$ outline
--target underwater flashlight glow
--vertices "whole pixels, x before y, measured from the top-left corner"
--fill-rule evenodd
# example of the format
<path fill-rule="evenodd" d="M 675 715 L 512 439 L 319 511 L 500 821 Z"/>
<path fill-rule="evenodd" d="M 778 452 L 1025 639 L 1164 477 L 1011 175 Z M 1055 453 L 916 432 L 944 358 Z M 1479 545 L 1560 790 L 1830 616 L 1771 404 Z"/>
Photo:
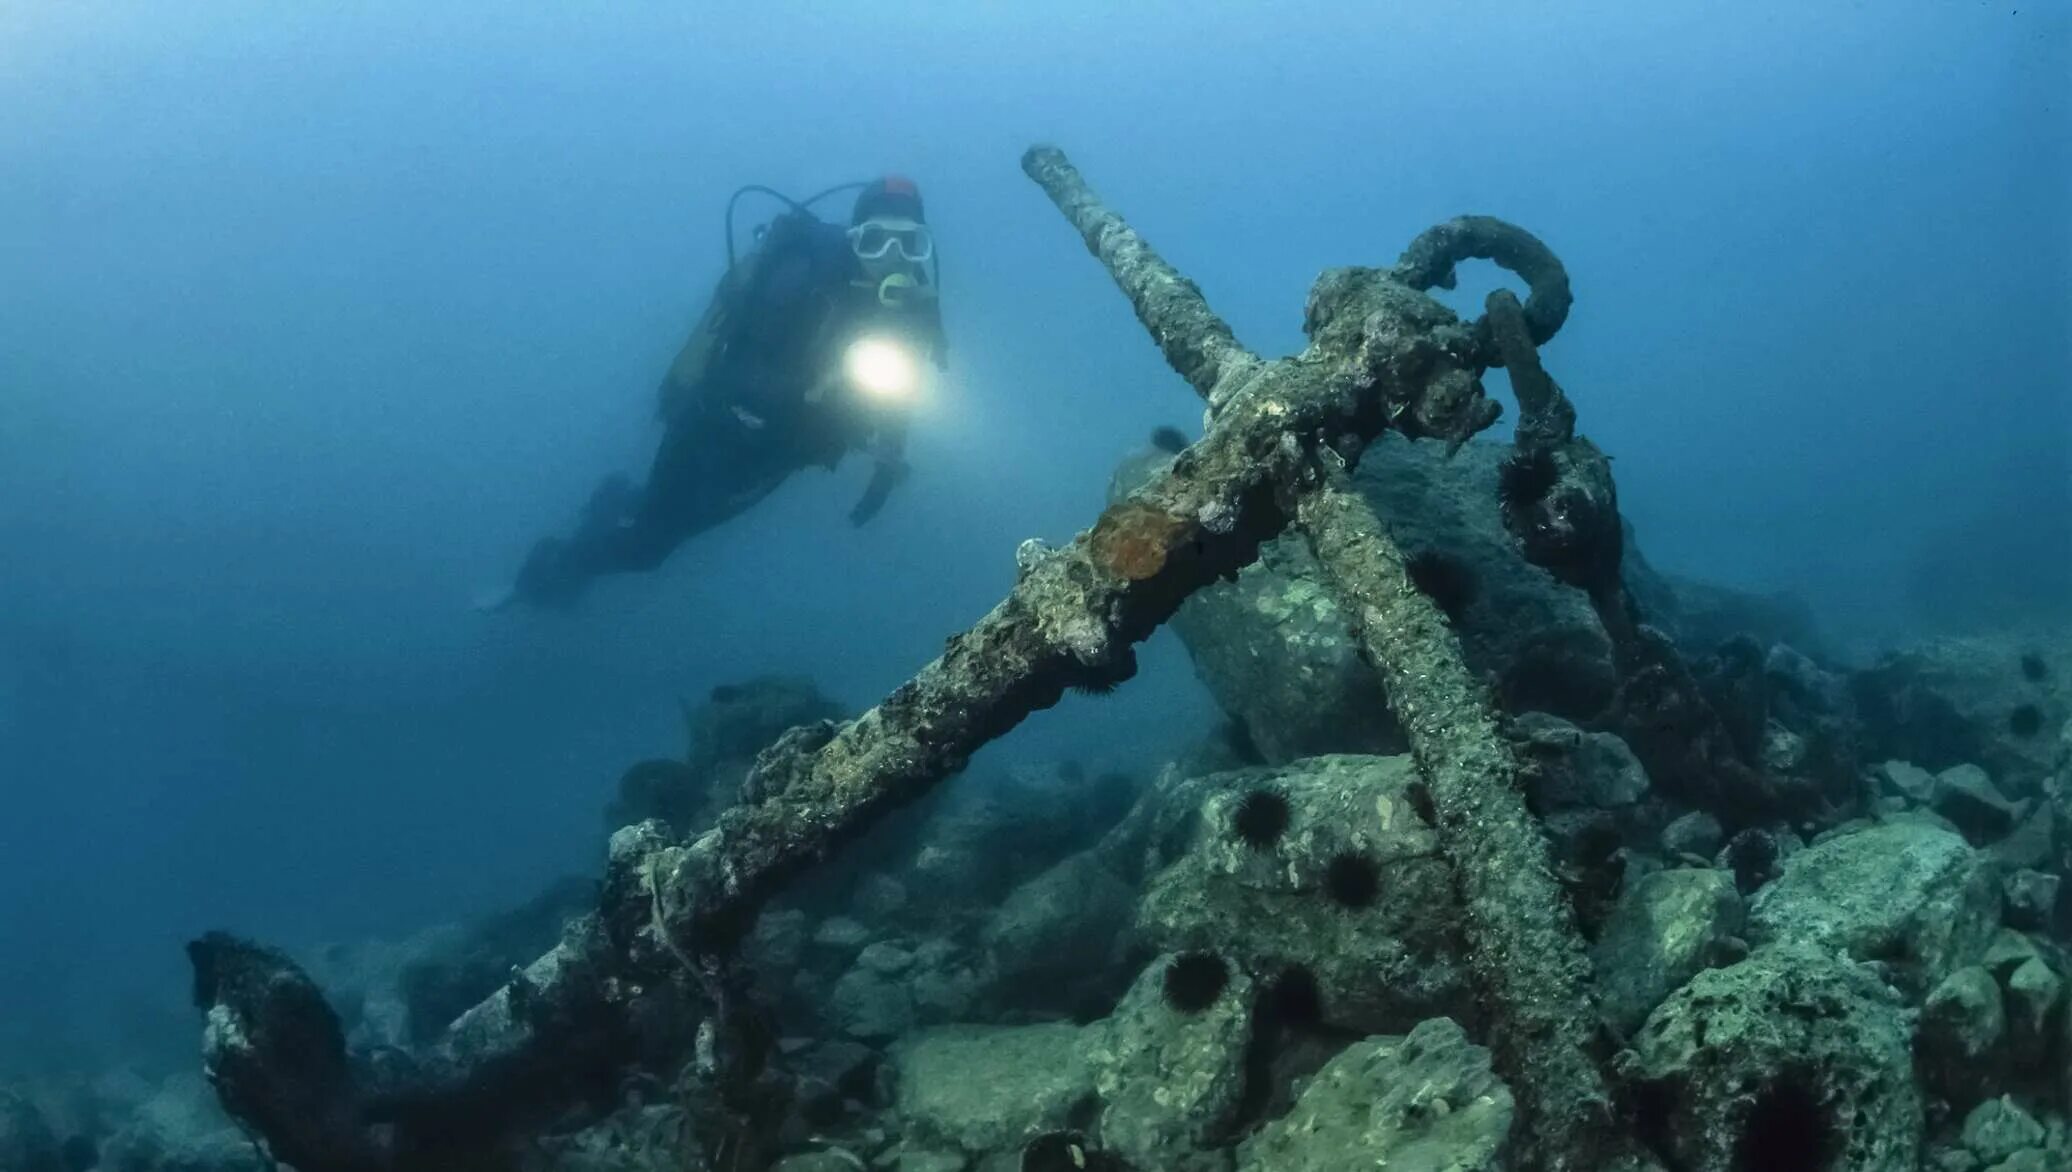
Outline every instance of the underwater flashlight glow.
<path fill-rule="evenodd" d="M 909 398 L 916 392 L 920 379 L 920 367 L 914 355 L 906 346 L 885 337 L 865 336 L 851 344 L 845 354 L 844 365 L 848 378 L 859 390 L 876 399 L 899 400 Z"/>

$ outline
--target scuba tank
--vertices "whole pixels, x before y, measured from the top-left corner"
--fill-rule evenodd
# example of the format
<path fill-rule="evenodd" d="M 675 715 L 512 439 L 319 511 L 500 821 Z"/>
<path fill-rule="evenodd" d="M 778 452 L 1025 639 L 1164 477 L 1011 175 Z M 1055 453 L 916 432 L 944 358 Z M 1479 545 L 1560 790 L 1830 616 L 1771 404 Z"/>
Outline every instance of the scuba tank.
<path fill-rule="evenodd" d="M 758 184 L 737 189 L 727 203 L 724 222 L 728 263 L 692 333 L 678 352 L 658 390 L 658 415 L 667 422 L 704 406 L 709 384 L 734 347 L 747 345 L 762 351 L 793 353 L 801 346 L 834 374 L 848 339 L 862 327 L 874 333 L 897 335 L 940 367 L 947 363 L 938 302 L 939 260 L 919 281 L 904 275 L 889 277 L 862 292 L 871 305 L 860 313 L 821 314 L 804 335 L 785 335 L 780 319 L 756 320 L 755 313 L 770 300 L 766 293 L 778 273 L 805 256 L 816 267 L 829 259 L 825 242 L 806 242 L 801 238 L 834 230 L 811 211 L 812 205 L 833 195 L 871 185 L 866 181 L 833 186 L 801 202 Z M 774 218 L 756 229 L 753 246 L 744 256 L 735 250 L 734 211 L 741 197 L 750 193 L 768 194 L 786 205 Z M 807 398 L 819 402 L 825 389 L 816 387 Z M 841 264 L 853 263 L 845 251 Z"/>
<path fill-rule="evenodd" d="M 784 254 L 789 238 L 821 222 L 811 211 L 812 205 L 830 196 L 868 186 L 864 181 L 833 186 L 801 202 L 763 185 L 745 185 L 731 194 L 723 216 L 727 266 L 707 303 L 706 309 L 674 360 L 660 386 L 657 405 L 659 418 L 668 421 L 695 407 L 707 374 L 724 356 L 729 344 L 740 337 L 741 308 L 753 305 L 770 267 L 771 258 Z M 786 209 L 756 231 L 754 247 L 743 257 L 735 248 L 734 213 L 740 198 L 751 193 L 767 194 L 786 204 Z"/>

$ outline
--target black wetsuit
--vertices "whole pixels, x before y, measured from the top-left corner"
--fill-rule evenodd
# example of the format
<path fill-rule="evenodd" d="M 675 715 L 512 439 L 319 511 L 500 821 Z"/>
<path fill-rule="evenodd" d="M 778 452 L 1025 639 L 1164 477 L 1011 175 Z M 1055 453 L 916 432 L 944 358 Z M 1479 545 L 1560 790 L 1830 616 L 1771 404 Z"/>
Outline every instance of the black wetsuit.
<path fill-rule="evenodd" d="M 536 544 L 515 582 L 515 600 L 549 607 L 571 605 L 595 576 L 655 569 L 687 539 L 732 517 L 763 499 L 794 471 L 810 465 L 834 466 L 848 451 L 869 445 L 878 460 L 869 488 L 850 516 L 859 525 L 874 514 L 900 476 L 904 419 L 860 402 L 832 381 L 838 374 L 844 347 L 866 329 L 898 331 L 940 363 L 942 352 L 939 312 L 931 299 L 917 310 L 882 307 L 839 227 L 800 213 L 773 222 L 754 256 L 728 275 L 715 297 L 725 311 L 713 337 L 690 343 L 660 388 L 665 431 L 644 484 L 635 486 L 622 476 L 608 477 L 594 492 L 576 532 L 568 538 L 547 538 Z M 692 346 L 710 345 L 694 360 Z"/>

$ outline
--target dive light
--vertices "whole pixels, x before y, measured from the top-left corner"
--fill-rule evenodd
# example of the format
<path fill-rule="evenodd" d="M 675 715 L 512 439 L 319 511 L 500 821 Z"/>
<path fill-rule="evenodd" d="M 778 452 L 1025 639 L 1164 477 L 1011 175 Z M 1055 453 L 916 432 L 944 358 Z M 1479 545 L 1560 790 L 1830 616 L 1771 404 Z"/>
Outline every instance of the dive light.
<path fill-rule="evenodd" d="M 880 402 L 895 403 L 911 399 L 918 391 L 921 379 L 921 366 L 913 350 L 898 340 L 880 335 L 865 335 L 850 344 L 844 356 L 844 369 L 849 382 L 867 397 Z"/>

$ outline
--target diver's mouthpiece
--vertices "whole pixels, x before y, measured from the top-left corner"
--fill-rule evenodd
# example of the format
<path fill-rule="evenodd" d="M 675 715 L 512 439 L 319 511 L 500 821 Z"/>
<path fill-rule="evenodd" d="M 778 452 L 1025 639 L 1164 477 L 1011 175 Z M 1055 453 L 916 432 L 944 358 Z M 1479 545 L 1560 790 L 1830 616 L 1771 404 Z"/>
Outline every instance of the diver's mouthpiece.
<path fill-rule="evenodd" d="M 849 381 L 867 396 L 880 401 L 895 402 L 911 398 L 918 390 L 921 372 L 919 362 L 911 349 L 895 340 L 880 336 L 865 336 L 852 343 L 845 352 L 844 367 Z"/>

